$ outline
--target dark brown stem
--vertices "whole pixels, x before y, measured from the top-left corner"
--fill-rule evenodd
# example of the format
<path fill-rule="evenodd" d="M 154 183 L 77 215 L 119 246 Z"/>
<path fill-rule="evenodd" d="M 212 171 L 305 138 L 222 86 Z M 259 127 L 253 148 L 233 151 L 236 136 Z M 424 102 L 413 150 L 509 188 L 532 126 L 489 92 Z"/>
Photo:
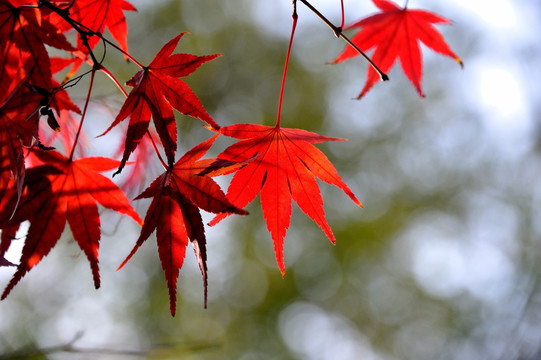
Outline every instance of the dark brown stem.
<path fill-rule="evenodd" d="M 364 57 L 379 75 L 382 80 L 385 81 L 389 80 L 389 77 L 383 72 L 379 68 L 370 58 L 368 55 L 367 55 L 356 45 L 345 35 L 343 33 L 341 27 L 337 27 L 333 24 L 320 12 L 306 0 L 299 0 L 306 6 L 323 21 L 326 25 L 332 29 L 336 37 L 340 37 L 356 50 L 360 55 Z"/>
<path fill-rule="evenodd" d="M 88 36 L 99 35 L 93 31 L 85 26 L 79 23 L 74 20 L 69 16 L 69 12 L 64 9 L 59 8 L 53 4 L 46 0 L 41 0 L 39 4 L 46 7 L 58 15 L 71 26 L 74 30 L 78 32 L 80 36 L 82 42 L 89 52 L 90 57 L 91 57 L 95 67 L 97 66 L 101 66 L 99 61 L 96 59 L 94 54 L 88 42 Z"/>
<path fill-rule="evenodd" d="M 81 38 L 82 43 L 88 50 L 94 64 L 94 66 L 101 65 L 101 63 L 96 59 L 94 54 L 91 48 L 88 43 L 88 36 L 98 36 L 103 42 L 108 44 L 112 46 L 139 66 L 139 67 L 144 68 L 144 66 L 134 58 L 130 54 L 123 50 L 111 41 L 104 37 L 102 33 L 96 32 L 82 24 L 74 20 L 69 16 L 69 12 L 65 9 L 58 8 L 58 7 L 46 0 L 41 0 L 39 4 L 48 8 L 57 14 L 69 24 L 74 30 L 78 32 Z M 72 5 L 70 3 L 70 8 Z"/>

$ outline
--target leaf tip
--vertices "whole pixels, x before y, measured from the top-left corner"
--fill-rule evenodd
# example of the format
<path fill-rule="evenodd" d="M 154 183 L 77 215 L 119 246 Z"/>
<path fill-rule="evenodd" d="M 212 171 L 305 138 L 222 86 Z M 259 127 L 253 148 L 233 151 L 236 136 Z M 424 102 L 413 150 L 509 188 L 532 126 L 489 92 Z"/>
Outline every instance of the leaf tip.
<path fill-rule="evenodd" d="M 203 127 L 211 131 L 216 131 L 214 132 L 220 133 L 220 131 L 221 127 L 217 124 L 216 124 L 213 126 L 206 124 L 208 125 L 203 125 Z"/>
<path fill-rule="evenodd" d="M 220 222 L 220 221 L 224 219 L 230 215 L 230 213 L 218 213 L 208 224 L 208 226 L 214 226 Z"/>
<path fill-rule="evenodd" d="M 116 270 L 117 271 L 121 270 L 127 262 L 127 259 L 125 260 L 120 264 Z"/>
<path fill-rule="evenodd" d="M 284 278 L 286 273 L 284 261 L 282 256 L 279 260 L 277 256 L 277 260 L 278 266 L 280 272 L 282 276 L 282 278 Z"/>
<path fill-rule="evenodd" d="M 176 313 L 176 289 L 171 289 L 170 287 L 169 291 L 170 305 L 170 312 L 172 317 L 174 317 Z"/>

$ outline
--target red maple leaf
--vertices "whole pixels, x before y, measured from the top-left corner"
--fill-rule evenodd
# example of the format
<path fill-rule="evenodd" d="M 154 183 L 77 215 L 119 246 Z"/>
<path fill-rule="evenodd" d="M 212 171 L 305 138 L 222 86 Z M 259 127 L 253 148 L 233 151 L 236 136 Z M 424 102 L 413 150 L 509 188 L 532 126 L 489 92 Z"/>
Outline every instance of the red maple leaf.
<path fill-rule="evenodd" d="M 173 163 L 177 146 L 176 123 L 173 108 L 183 114 L 201 119 L 215 129 L 220 128 L 204 109 L 199 100 L 186 83 L 179 78 L 191 74 L 202 64 L 221 55 L 218 54 L 210 55 L 201 57 L 189 54 L 171 54 L 184 34 L 183 32 L 165 45 L 158 53 L 149 66 L 138 72 L 127 84 L 133 88 L 114 121 L 106 132 L 128 117 L 130 117 L 126 138 L 123 157 L 117 173 L 121 171 L 129 157 L 147 131 L 151 116 L 167 156 L 169 165 Z"/>
<path fill-rule="evenodd" d="M 194 250 L 204 280 L 205 307 L 207 299 L 206 239 L 202 220 L 199 209 L 214 213 L 231 212 L 239 214 L 247 214 L 247 212 L 236 207 L 231 204 L 219 187 L 209 175 L 200 175 L 215 159 L 199 160 L 207 151 L 218 136 L 218 134 L 190 150 L 169 169 L 153 181 L 149 187 L 135 199 L 152 198 L 140 235 L 134 248 L 118 269 L 122 268 L 155 229 L 157 236 L 158 252 L 169 290 L 171 314 L 174 316 L 176 308 L 176 282 L 184 260 L 186 247 L 190 241 Z"/>
<path fill-rule="evenodd" d="M 40 115 L 40 110 L 46 109 L 49 113 L 47 121 L 50 127 L 57 131 L 61 131 L 59 125 L 50 107 L 57 109 L 68 109 L 75 112 L 79 110 L 70 100 L 66 92 L 59 88 L 54 89 L 54 93 L 27 83 L 30 73 L 26 78 L 19 82 L 13 90 L 5 96 L 0 96 L 0 109 L 0 204 L 8 187 L 8 183 L 13 176 L 19 197 L 21 193 L 24 180 L 25 166 L 23 147 L 31 147 L 36 145 L 39 147 L 44 148 L 39 139 L 38 130 Z"/>
<path fill-rule="evenodd" d="M 127 39 L 127 35 L 128 31 L 124 11 L 136 11 L 136 7 L 124 0 L 78 0 L 72 3 L 73 6 L 70 9 L 70 17 L 87 28 L 97 33 L 102 33 L 106 26 L 113 37 L 119 44 L 121 49 L 128 52 Z M 100 38 L 94 37 L 89 42 L 96 43 Z M 68 23 L 66 29 L 70 29 Z"/>
<path fill-rule="evenodd" d="M 345 28 L 345 30 L 355 28 L 362 28 L 352 39 L 353 43 L 363 52 L 376 47 L 372 59 L 384 74 L 388 72 L 398 58 L 400 59 L 401 67 L 408 78 L 412 83 L 421 97 L 425 96 L 421 88 L 422 70 L 422 56 L 420 48 L 420 42 L 435 51 L 454 59 L 462 66 L 462 61 L 450 48 L 442 36 L 432 24 L 449 24 L 450 20 L 430 12 L 422 10 L 411 10 L 406 7 L 402 8 L 392 2 L 385 0 L 371 0 L 382 12 L 363 19 Z M 373 68 L 369 67 L 366 81 L 364 87 L 357 98 L 364 96 L 381 77 Z M 332 62 L 337 63 L 358 55 L 357 51 L 352 46 L 347 46 L 344 51 Z"/>
<path fill-rule="evenodd" d="M 23 80 L 16 85 L 15 89 L 5 97 L 0 96 L 4 101 L 0 105 L 0 205 L 7 191 L 9 182 L 13 179 L 15 187 L 17 191 L 17 199 L 21 196 L 23 187 L 25 172 L 25 162 L 24 158 L 23 147 L 31 147 L 39 142 L 38 137 L 39 107 L 41 96 L 32 91 L 25 85 Z M 11 210 L 15 210 L 16 202 Z"/>
<path fill-rule="evenodd" d="M 290 221 L 292 208 L 291 204 L 293 198 L 301 209 L 320 226 L 331 242 L 335 244 L 335 238 L 326 220 L 319 188 L 316 181 L 316 177 L 343 190 L 358 206 L 362 205 L 345 183 L 341 179 L 333 165 L 323 153 L 311 144 L 342 139 L 327 137 L 303 130 L 250 124 L 238 124 L 221 128 L 219 133 L 242 140 L 232 145 L 219 155 L 217 159 L 238 162 L 254 159 L 236 172 L 228 188 L 227 197 L 234 205 L 240 208 L 244 207 L 249 203 L 261 192 L 261 204 L 266 223 L 274 243 L 274 248 L 278 266 L 283 276 L 285 272 L 283 253 L 283 243 Z M 213 225 L 230 214 L 219 214 L 209 223 Z"/>
<path fill-rule="evenodd" d="M 1 67 L 0 74 L 0 80 L 3 80 L 3 74 L 12 72 L 14 70 L 5 70 L 4 66 L 10 67 L 14 65 L 25 70 L 21 73 L 21 77 L 25 77 L 28 73 L 32 73 L 30 82 L 40 87 L 47 89 L 51 87 L 51 77 L 50 61 L 45 44 L 59 49 L 71 51 L 75 50 L 59 29 L 48 21 L 48 17 L 37 5 L 38 1 L 13 1 L 17 6 L 13 5 L 11 1 L 0 0 L 0 50 L 2 54 L 0 62 Z M 3 60 L 9 57 L 10 61 Z M 13 59 L 19 58 L 18 62 Z M 7 53 L 11 56 L 6 57 Z"/>
<path fill-rule="evenodd" d="M 81 33 L 78 34 L 76 51 L 72 52 L 75 58 L 69 59 L 63 59 L 73 65 L 66 77 L 69 78 L 74 75 L 83 62 L 88 58 L 89 52 L 89 48 L 93 49 L 100 40 L 100 37 L 91 33 L 102 34 L 106 27 L 124 52 L 128 53 L 127 36 L 128 30 L 124 11 L 136 11 L 136 7 L 124 0 L 78 0 L 69 3 L 69 17 L 84 31 L 85 41 L 84 43 L 81 38 Z M 73 24 L 68 22 L 64 19 L 56 14 L 51 14 L 52 21 L 61 31 L 65 32 L 73 29 Z"/>
<path fill-rule="evenodd" d="M 25 178 L 25 189 L 16 212 L 12 215 L 10 209 L 17 200 L 15 195 L 8 200 L 8 206 L 0 210 L 0 229 L 7 229 L 12 235 L 21 222 L 28 220 L 30 224 L 23 248 L 20 262 L 13 277 L 1 296 L 3 300 L 23 276 L 45 257 L 55 245 L 63 232 L 67 220 L 69 224 L 74 238 L 89 260 L 96 289 L 100 284 L 98 261 L 98 255 L 100 236 L 100 221 L 97 204 L 129 216 L 142 225 L 142 220 L 132 207 L 123 192 L 110 180 L 99 173 L 118 167 L 118 161 L 100 157 L 90 157 L 73 161 L 54 151 L 36 151 L 35 155 L 46 164 L 28 169 Z M 2 244 L 8 241 L 2 238 Z"/>

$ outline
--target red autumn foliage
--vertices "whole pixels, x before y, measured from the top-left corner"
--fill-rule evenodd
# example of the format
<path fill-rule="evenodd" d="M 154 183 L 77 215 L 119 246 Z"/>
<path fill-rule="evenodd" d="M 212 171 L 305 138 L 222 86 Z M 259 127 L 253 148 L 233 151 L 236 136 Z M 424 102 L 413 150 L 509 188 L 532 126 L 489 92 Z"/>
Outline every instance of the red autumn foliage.
<path fill-rule="evenodd" d="M 375 48 L 372 59 L 383 72 L 388 72 L 398 58 L 404 72 L 421 97 L 425 96 L 421 88 L 422 72 L 422 56 L 420 48 L 420 42 L 437 52 L 452 58 L 462 65 L 462 61 L 449 47 L 442 36 L 432 24 L 450 24 L 449 20 L 431 12 L 420 10 L 411 10 L 406 7 L 402 8 L 390 1 L 384 0 L 371 0 L 382 12 L 365 18 L 345 28 L 345 30 L 357 28 L 362 28 L 352 39 L 353 43 L 359 47 L 363 52 Z M 358 98 L 363 97 L 381 77 L 373 68 L 369 68 L 365 84 Z M 359 55 L 352 46 L 348 46 L 332 63 L 337 63 Z"/>
<path fill-rule="evenodd" d="M 126 84 L 135 88 L 130 93 L 115 120 L 106 132 L 128 117 L 130 118 L 122 161 L 118 173 L 122 170 L 128 158 L 147 131 L 150 117 L 152 116 L 156 130 L 164 147 L 169 165 L 174 161 L 174 157 L 177 146 L 177 136 L 176 123 L 173 108 L 184 114 L 201 119 L 214 128 L 219 127 L 207 113 L 196 96 L 186 83 L 179 78 L 184 77 L 192 73 L 202 64 L 219 56 L 213 55 L 200 57 L 188 54 L 172 54 L 183 34 L 180 34 L 165 45 L 149 65 L 139 72 Z"/>
<path fill-rule="evenodd" d="M 182 79 L 197 70 L 204 63 L 217 58 L 218 54 L 202 56 L 174 52 L 184 33 L 178 35 L 163 46 L 148 66 L 142 66 L 128 51 L 125 11 L 136 11 L 126 0 L 0 0 L 0 267 L 16 266 L 15 273 L 2 294 L 3 300 L 16 284 L 54 248 L 68 223 L 72 236 L 88 259 L 96 288 L 100 285 L 98 254 L 101 235 L 98 205 L 131 217 L 142 226 L 134 247 L 120 267 L 124 265 L 155 230 L 159 256 L 169 290 L 171 315 L 175 315 L 177 278 L 184 261 L 186 246 L 191 243 L 203 277 L 206 307 L 207 291 L 206 238 L 200 210 L 217 214 L 211 225 L 232 214 L 248 214 L 243 208 L 260 193 L 263 213 L 274 244 L 278 267 L 284 275 L 283 240 L 290 225 L 292 200 L 320 226 L 331 242 L 337 241 L 325 217 L 322 199 L 316 178 L 340 188 L 360 207 L 360 202 L 340 177 L 332 164 L 313 143 L 341 140 L 298 129 L 281 128 L 278 121 L 275 127 L 252 124 L 242 124 L 220 127 L 206 111 L 196 95 Z M 353 39 L 363 51 L 376 46 L 374 61 L 386 72 L 399 57 L 405 72 L 421 95 L 422 66 L 418 44 L 419 40 L 435 50 L 458 60 L 431 24 L 446 23 L 446 19 L 425 11 L 401 9 L 389 1 L 372 0 L 383 11 L 351 26 L 364 28 Z M 97 70 L 106 73 L 127 97 L 105 134 L 129 117 L 120 161 L 102 157 L 85 156 L 85 151 L 74 151 L 83 147 L 84 122 Z M 116 168 L 118 174 L 127 165 L 131 155 L 141 142 L 146 150 L 152 144 L 157 158 L 166 169 L 135 200 L 146 198 L 152 199 L 143 222 L 122 190 L 102 173 Z M 215 135 L 197 145 L 177 160 L 177 121 L 173 109 L 185 115 L 202 120 Z M 115 77 L 93 53 L 100 42 L 117 50 L 141 68 L 126 84 L 133 88 L 128 95 Z M 15 265 L 4 258 L 24 221 L 29 223 L 19 264 Z M 41 117 L 45 118 L 49 127 L 62 135 L 63 152 L 58 152 L 40 141 Z M 70 99 L 67 90 L 85 76 L 91 76 L 88 94 L 81 111 Z M 240 140 L 220 153 L 217 159 L 201 159 L 221 134 Z M 146 151 L 140 156 L 134 156 L 137 163 L 128 183 L 132 188 L 146 180 L 141 171 L 142 162 L 151 161 Z M 211 177 L 235 172 L 226 195 Z M 361 96 L 377 81 L 375 73 L 369 69 L 369 77 Z M 358 53 L 348 47 L 335 61 L 342 61 Z M 75 45 L 67 41 L 66 33 L 77 34 Z M 66 55 L 52 58 L 48 52 L 51 48 Z M 80 74 L 80 69 L 86 62 L 92 70 Z M 71 66 L 63 80 L 54 77 Z M 292 40 L 297 19 L 295 2 Z M 103 33 L 107 28 L 114 40 L 109 40 Z M 154 143 L 152 133 L 158 135 L 160 146 Z M 280 102 L 283 96 L 284 71 Z M 306 0 L 300 2 L 313 9 Z M 155 128 L 149 129 L 151 118 Z M 291 47 L 290 41 L 285 71 Z"/>
<path fill-rule="evenodd" d="M 25 189 L 13 217 L 10 211 L 18 200 L 15 193 L 8 201 L 6 205 L 0 213 L 0 223 L 3 228 L 16 229 L 23 221 L 30 221 L 30 226 L 25 241 L 20 262 L 16 272 L 2 295 L 4 299 L 22 277 L 45 257 L 55 245 L 63 232 L 67 220 L 74 238 L 87 257 L 90 263 L 96 289 L 100 286 L 98 263 L 98 255 L 100 235 L 100 220 L 96 203 L 131 217 L 142 225 L 142 220 L 132 207 L 127 197 L 110 179 L 99 173 L 118 167 L 118 161 L 96 157 L 72 160 L 54 151 L 37 151 L 36 156 L 45 164 L 29 169 L 25 177 Z"/>
<path fill-rule="evenodd" d="M 171 314 L 175 314 L 176 294 L 176 281 L 184 260 L 186 246 L 191 243 L 204 280 L 205 306 L 207 302 L 207 286 L 206 241 L 204 227 L 199 208 L 212 213 L 233 213 L 245 215 L 247 212 L 231 204 L 219 187 L 210 176 L 202 174 L 214 160 L 212 159 L 200 160 L 218 136 L 218 134 L 190 150 L 169 169 L 153 181 L 149 187 L 135 199 L 149 198 L 153 199 L 149 207 L 140 236 L 134 248 L 120 267 L 124 265 L 156 228 L 157 235 L 158 251 L 169 289 L 170 305 Z M 219 168 L 225 172 L 228 166 L 224 164 Z M 236 167 L 235 162 L 228 167 Z"/>
<path fill-rule="evenodd" d="M 361 206 L 360 202 L 338 175 L 333 165 L 322 152 L 311 144 L 315 143 L 342 140 L 323 136 L 303 130 L 250 124 L 239 124 L 221 128 L 219 133 L 242 140 L 228 148 L 218 156 L 219 159 L 238 162 L 254 159 L 235 173 L 228 190 L 227 197 L 238 207 L 244 207 L 260 193 L 263 213 L 274 243 L 274 248 L 279 269 L 284 276 L 285 270 L 283 251 L 283 241 L 290 223 L 292 198 L 294 199 L 301 209 L 321 227 L 331 242 L 335 244 L 335 238 L 326 220 L 319 188 L 316 182 L 316 177 L 343 190 L 357 205 Z M 228 214 L 220 214 L 210 224 L 215 225 Z"/>

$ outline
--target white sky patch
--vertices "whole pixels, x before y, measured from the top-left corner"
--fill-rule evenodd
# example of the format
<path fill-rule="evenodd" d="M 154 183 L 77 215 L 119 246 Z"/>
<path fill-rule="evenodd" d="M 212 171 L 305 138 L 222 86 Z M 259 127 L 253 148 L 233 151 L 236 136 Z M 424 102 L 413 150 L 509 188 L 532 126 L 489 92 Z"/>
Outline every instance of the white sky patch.
<path fill-rule="evenodd" d="M 477 26 L 477 31 L 481 31 L 485 37 L 483 45 L 492 49 L 492 53 L 497 53 L 511 51 L 518 46 L 531 43 L 532 39 L 539 30 L 540 26 L 538 19 L 539 9 L 535 7 L 535 2 L 516 2 L 509 0 L 455 0 L 452 6 L 457 10 L 452 12 L 455 15 L 441 14 L 445 16 L 451 16 L 454 23 L 458 26 L 463 27 L 466 23 L 469 26 Z"/>
<path fill-rule="evenodd" d="M 508 61 L 504 58 L 494 61 L 483 57 L 469 63 L 467 71 L 471 76 L 469 80 L 472 86 L 464 86 L 468 94 L 467 98 L 471 101 L 471 106 L 480 113 L 488 135 L 497 141 L 500 147 L 506 146 L 513 154 L 520 153 L 528 148 L 534 124 L 531 114 L 526 91 L 527 87 L 523 79 L 523 72 L 519 69 L 519 65 L 513 65 L 513 61 Z"/>
<path fill-rule="evenodd" d="M 526 117 L 526 98 L 524 92 L 524 87 L 520 81 L 520 75 L 507 67 L 485 63 L 477 69 L 477 91 L 481 101 L 488 111 L 502 127 L 516 126 L 517 122 L 524 122 L 519 119 Z"/>
<path fill-rule="evenodd" d="M 505 28 L 509 29 L 514 28 L 518 25 L 518 17 L 516 11 L 516 7 L 512 5 L 511 1 L 507 0 L 477 0 L 473 1 L 469 0 L 455 0 L 453 5 L 463 7 L 463 12 L 471 12 L 476 14 L 479 20 L 483 22 L 485 26 L 489 26 L 496 27 L 500 29 Z"/>
<path fill-rule="evenodd" d="M 16 232 L 16 238 L 12 241 L 10 246 L 8 250 L 5 255 L 5 259 L 17 265 L 22 254 L 22 249 L 24 245 L 25 238 L 28 231 L 29 226 L 29 222 L 25 221 L 25 222 L 21 223 L 20 229 Z"/>
<path fill-rule="evenodd" d="M 513 284 L 514 267 L 504 252 L 499 248 L 485 239 L 474 243 L 462 243 L 456 239 L 432 238 L 426 239 L 421 236 L 417 246 L 413 251 L 413 274 L 423 288 L 430 293 L 444 298 L 454 296 L 467 289 L 473 295 L 486 302 L 496 303 L 506 297 L 512 290 L 510 284 Z"/>
<path fill-rule="evenodd" d="M 428 212 L 411 221 L 409 228 L 397 239 L 392 263 L 397 264 L 396 259 L 405 260 L 404 265 L 410 269 L 412 275 L 426 292 L 441 298 L 448 299 L 467 292 L 488 304 L 498 304 L 512 292 L 516 283 L 516 270 L 513 260 L 513 256 L 508 239 L 514 232 L 514 222 L 501 220 L 497 234 L 502 234 L 502 239 L 495 241 L 496 236 L 485 228 L 485 222 L 475 218 L 470 225 L 463 222 L 459 219 L 440 212 Z M 486 221 L 493 219 L 493 215 L 485 214 Z M 492 200 L 489 204 L 496 204 Z"/>
<path fill-rule="evenodd" d="M 301 358 L 307 360 L 333 359 L 338 360 L 351 360 L 355 359 L 372 360 L 379 358 L 373 350 L 367 338 L 361 333 L 346 319 L 339 315 L 331 314 L 312 304 L 303 302 L 295 302 L 280 312 L 278 326 L 282 338 L 288 348 Z"/>

